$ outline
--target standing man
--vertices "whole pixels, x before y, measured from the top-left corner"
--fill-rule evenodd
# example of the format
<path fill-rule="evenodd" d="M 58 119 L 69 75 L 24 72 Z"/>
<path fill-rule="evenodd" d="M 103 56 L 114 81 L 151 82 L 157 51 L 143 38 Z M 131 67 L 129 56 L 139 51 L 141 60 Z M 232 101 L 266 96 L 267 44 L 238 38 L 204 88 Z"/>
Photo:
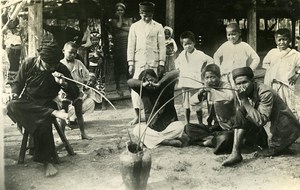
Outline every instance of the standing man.
<path fill-rule="evenodd" d="M 58 44 L 58 46 L 60 51 L 61 52 L 57 55 L 62 59 L 64 56 L 62 52 L 64 46 L 66 42 L 70 41 L 74 41 L 79 47 L 81 45 L 81 41 L 83 37 L 84 33 L 84 31 L 79 31 L 73 28 L 67 26 L 67 19 L 65 16 L 61 16 L 57 18 L 57 26 L 47 25 L 44 21 L 43 26 L 43 28 L 47 31 L 51 33 L 53 36 L 53 41 Z"/>
<path fill-rule="evenodd" d="M 139 4 L 139 11 L 141 19 L 135 23 L 131 25 L 128 38 L 127 58 L 129 69 L 129 75 L 133 76 L 133 79 L 137 79 L 141 72 L 146 69 L 153 69 L 160 79 L 164 72 L 164 67 L 166 55 L 164 30 L 161 24 L 156 22 L 152 19 L 153 17 L 155 4 L 151 2 L 143 2 Z M 135 91 L 131 91 L 132 103 L 137 117 L 133 119 L 130 123 L 132 125 L 137 123 L 140 112 L 140 100 L 139 95 Z"/>
<path fill-rule="evenodd" d="M 232 70 L 233 79 L 238 90 L 238 98 L 241 105 L 240 106 L 236 113 L 234 127 L 234 141 L 231 155 L 221 164 L 224 166 L 230 166 L 242 161 L 241 148 L 243 144 L 243 141 L 248 132 L 254 127 L 259 127 L 263 130 L 269 131 L 268 136 L 269 143 L 269 148 L 258 152 L 258 156 L 268 157 L 269 156 L 275 156 L 281 154 L 286 149 L 299 137 L 300 131 L 300 125 L 297 119 L 292 112 L 275 91 L 269 87 L 263 84 L 256 83 L 253 78 L 254 76 L 252 69 L 249 67 L 243 67 Z"/>

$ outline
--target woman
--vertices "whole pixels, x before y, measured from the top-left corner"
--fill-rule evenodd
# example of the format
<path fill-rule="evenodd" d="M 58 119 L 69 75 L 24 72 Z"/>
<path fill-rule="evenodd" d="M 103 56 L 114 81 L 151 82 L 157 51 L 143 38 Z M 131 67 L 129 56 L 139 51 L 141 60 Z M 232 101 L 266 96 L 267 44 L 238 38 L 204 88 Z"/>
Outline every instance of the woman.
<path fill-rule="evenodd" d="M 128 37 L 129 29 L 133 21 L 129 18 L 124 17 L 126 6 L 122 3 L 117 3 L 115 6 L 115 16 L 112 20 L 112 30 L 113 40 L 114 48 L 113 46 L 114 67 L 114 73 L 117 93 L 121 96 L 123 96 L 123 93 L 120 87 L 120 76 L 125 73 L 128 80 L 129 76 L 128 72 L 127 55 L 127 49 Z"/>

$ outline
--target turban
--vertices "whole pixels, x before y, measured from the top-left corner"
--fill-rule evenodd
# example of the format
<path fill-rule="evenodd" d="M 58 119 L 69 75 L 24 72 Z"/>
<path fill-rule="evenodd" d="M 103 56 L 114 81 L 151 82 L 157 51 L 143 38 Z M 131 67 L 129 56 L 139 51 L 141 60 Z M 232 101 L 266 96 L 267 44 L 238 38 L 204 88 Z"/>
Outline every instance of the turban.
<path fill-rule="evenodd" d="M 221 77 L 220 70 L 219 66 L 215 64 L 210 64 L 205 67 L 204 68 L 202 72 L 202 77 L 204 78 L 205 73 L 207 72 L 211 72 L 215 74 L 216 76 Z"/>
<path fill-rule="evenodd" d="M 145 12 L 154 12 L 154 10 L 155 4 L 151 2 L 146 2 L 148 1 L 145 2 L 141 2 L 139 5 L 139 10 Z"/>
<path fill-rule="evenodd" d="M 240 67 L 242 68 L 237 68 L 232 71 L 232 76 L 234 81 L 237 77 L 242 76 L 246 76 L 250 78 L 251 80 L 252 78 L 253 80 L 254 74 L 251 68 L 249 67 Z"/>
<path fill-rule="evenodd" d="M 43 61 L 50 65 L 54 65 L 59 63 L 60 62 L 60 58 L 61 52 L 57 44 L 51 43 L 50 44 L 46 44 L 41 46 L 41 47 L 38 51 L 40 56 Z"/>

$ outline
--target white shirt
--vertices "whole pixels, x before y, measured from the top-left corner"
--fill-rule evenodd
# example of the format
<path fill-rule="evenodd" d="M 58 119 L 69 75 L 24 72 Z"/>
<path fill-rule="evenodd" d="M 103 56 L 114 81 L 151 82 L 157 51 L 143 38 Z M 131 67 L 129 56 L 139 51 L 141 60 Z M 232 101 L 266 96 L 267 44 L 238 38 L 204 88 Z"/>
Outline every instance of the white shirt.
<path fill-rule="evenodd" d="M 213 64 L 214 62 L 212 58 L 201 51 L 194 49 L 193 53 L 189 53 L 184 50 L 180 53 L 178 57 L 175 61 L 175 68 L 180 70 L 178 71 L 180 71 L 178 87 L 197 88 L 201 87 L 203 85 L 197 81 L 202 81 L 201 76 L 201 70 L 203 69 L 204 65 Z"/>
<path fill-rule="evenodd" d="M 252 70 L 256 69 L 260 61 L 260 59 L 256 52 L 254 51 L 250 45 L 244 42 L 242 42 L 235 44 L 229 41 L 228 41 L 224 43 L 223 43 L 215 53 L 213 57 L 214 57 L 214 61 L 219 67 L 220 65 L 221 74 L 226 74 L 232 72 L 232 70 L 241 67 L 249 66 Z"/>

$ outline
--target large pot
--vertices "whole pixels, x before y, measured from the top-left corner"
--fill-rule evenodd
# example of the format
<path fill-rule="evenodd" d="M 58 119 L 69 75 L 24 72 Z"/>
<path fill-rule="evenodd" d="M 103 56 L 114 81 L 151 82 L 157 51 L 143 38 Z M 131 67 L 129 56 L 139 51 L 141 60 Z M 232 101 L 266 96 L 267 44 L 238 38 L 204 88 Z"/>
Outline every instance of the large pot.
<path fill-rule="evenodd" d="M 147 186 L 147 182 L 149 177 L 151 166 L 152 161 L 151 160 L 151 155 L 149 151 L 145 150 L 144 151 L 134 143 L 127 143 L 127 148 L 120 156 L 120 162 L 121 166 L 120 169 L 122 176 L 122 178 L 127 190 L 145 190 Z"/>

